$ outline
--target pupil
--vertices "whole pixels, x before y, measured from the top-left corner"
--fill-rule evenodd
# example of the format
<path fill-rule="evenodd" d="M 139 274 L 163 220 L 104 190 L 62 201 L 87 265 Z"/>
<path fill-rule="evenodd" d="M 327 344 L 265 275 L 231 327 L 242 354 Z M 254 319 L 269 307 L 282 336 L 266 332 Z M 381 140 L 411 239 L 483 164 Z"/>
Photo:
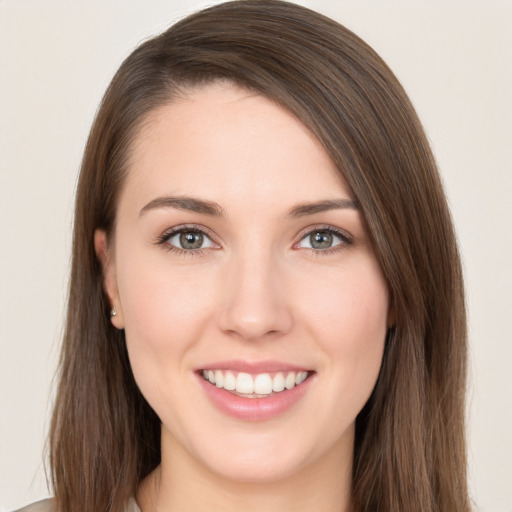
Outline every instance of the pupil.
<path fill-rule="evenodd" d="M 180 243 L 183 248 L 188 249 L 197 249 L 201 247 L 203 242 L 203 234 L 196 232 L 183 232 L 180 236 Z"/>
<path fill-rule="evenodd" d="M 331 247 L 333 235 L 331 233 L 324 231 L 320 231 L 310 236 L 310 242 L 312 247 L 316 249 L 325 249 Z"/>

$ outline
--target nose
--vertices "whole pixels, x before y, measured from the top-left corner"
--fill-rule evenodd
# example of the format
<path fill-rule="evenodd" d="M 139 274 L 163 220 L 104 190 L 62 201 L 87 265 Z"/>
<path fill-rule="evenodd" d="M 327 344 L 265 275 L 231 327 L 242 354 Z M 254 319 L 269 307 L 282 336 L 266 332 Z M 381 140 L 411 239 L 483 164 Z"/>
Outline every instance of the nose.
<path fill-rule="evenodd" d="M 219 328 L 224 332 L 244 340 L 251 341 L 277 337 L 288 332 L 292 326 L 293 320 L 285 283 L 278 264 L 268 255 L 253 255 L 249 256 L 239 256 L 237 260 L 230 262 L 226 281 L 223 285 L 224 290 L 223 299 L 219 316 Z"/>

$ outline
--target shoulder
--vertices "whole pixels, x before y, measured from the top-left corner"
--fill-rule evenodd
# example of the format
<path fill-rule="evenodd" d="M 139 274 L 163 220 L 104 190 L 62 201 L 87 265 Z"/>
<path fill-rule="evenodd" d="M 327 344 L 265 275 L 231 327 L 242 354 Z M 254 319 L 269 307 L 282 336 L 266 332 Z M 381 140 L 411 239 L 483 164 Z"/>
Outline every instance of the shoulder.
<path fill-rule="evenodd" d="M 12 512 L 58 512 L 55 500 L 53 498 L 50 498 L 40 501 L 34 503 Z M 140 509 L 137 504 L 133 497 L 129 502 L 125 512 L 140 512 Z"/>
<path fill-rule="evenodd" d="M 44 500 L 33 503 L 13 512 L 57 512 L 57 509 L 55 501 L 52 497 Z"/>

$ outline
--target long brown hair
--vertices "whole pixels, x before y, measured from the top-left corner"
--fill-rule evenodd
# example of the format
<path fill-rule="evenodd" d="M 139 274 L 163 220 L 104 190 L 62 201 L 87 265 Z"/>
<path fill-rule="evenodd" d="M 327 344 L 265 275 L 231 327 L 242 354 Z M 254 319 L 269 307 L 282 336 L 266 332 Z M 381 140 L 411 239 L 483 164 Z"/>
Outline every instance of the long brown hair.
<path fill-rule="evenodd" d="M 109 306 L 102 289 L 102 270 L 94 252 L 93 232 L 100 227 L 110 234 L 115 227 L 116 204 L 124 180 L 131 143 L 149 112 L 170 101 L 184 89 L 224 79 L 260 93 L 288 109 L 316 135 L 348 183 L 363 212 L 375 252 L 389 287 L 396 325 L 389 333 L 380 375 L 372 396 L 357 419 L 350 509 L 354 512 L 468 512 L 465 465 L 464 405 L 466 369 L 466 325 L 461 266 L 452 223 L 434 159 L 414 109 L 394 74 L 369 46 L 343 26 L 306 8 L 276 0 L 241 0 L 218 5 L 185 18 L 160 35 L 139 46 L 122 64 L 103 98 L 85 150 L 77 192 L 72 266 L 67 322 L 60 364 L 60 379 L 50 433 L 50 461 L 55 492 L 61 512 L 121 512 L 142 479 L 160 463 L 160 422 L 137 388 L 128 361 L 123 332 L 113 328 L 108 319 Z"/>

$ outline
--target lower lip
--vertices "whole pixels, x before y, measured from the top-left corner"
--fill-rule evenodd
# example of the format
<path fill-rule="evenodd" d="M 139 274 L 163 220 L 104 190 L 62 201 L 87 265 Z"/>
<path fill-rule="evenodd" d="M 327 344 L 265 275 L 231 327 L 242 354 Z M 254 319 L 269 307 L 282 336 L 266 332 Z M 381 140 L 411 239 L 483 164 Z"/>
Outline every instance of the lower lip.
<path fill-rule="evenodd" d="M 285 390 L 277 393 L 266 398 L 247 398 L 238 396 L 222 388 L 219 388 L 204 379 L 201 375 L 197 375 L 200 383 L 207 396 L 220 411 L 234 418 L 247 421 L 265 421 L 276 417 L 282 414 L 296 404 L 306 392 L 313 380 L 311 375 L 302 383 L 289 390 Z"/>

